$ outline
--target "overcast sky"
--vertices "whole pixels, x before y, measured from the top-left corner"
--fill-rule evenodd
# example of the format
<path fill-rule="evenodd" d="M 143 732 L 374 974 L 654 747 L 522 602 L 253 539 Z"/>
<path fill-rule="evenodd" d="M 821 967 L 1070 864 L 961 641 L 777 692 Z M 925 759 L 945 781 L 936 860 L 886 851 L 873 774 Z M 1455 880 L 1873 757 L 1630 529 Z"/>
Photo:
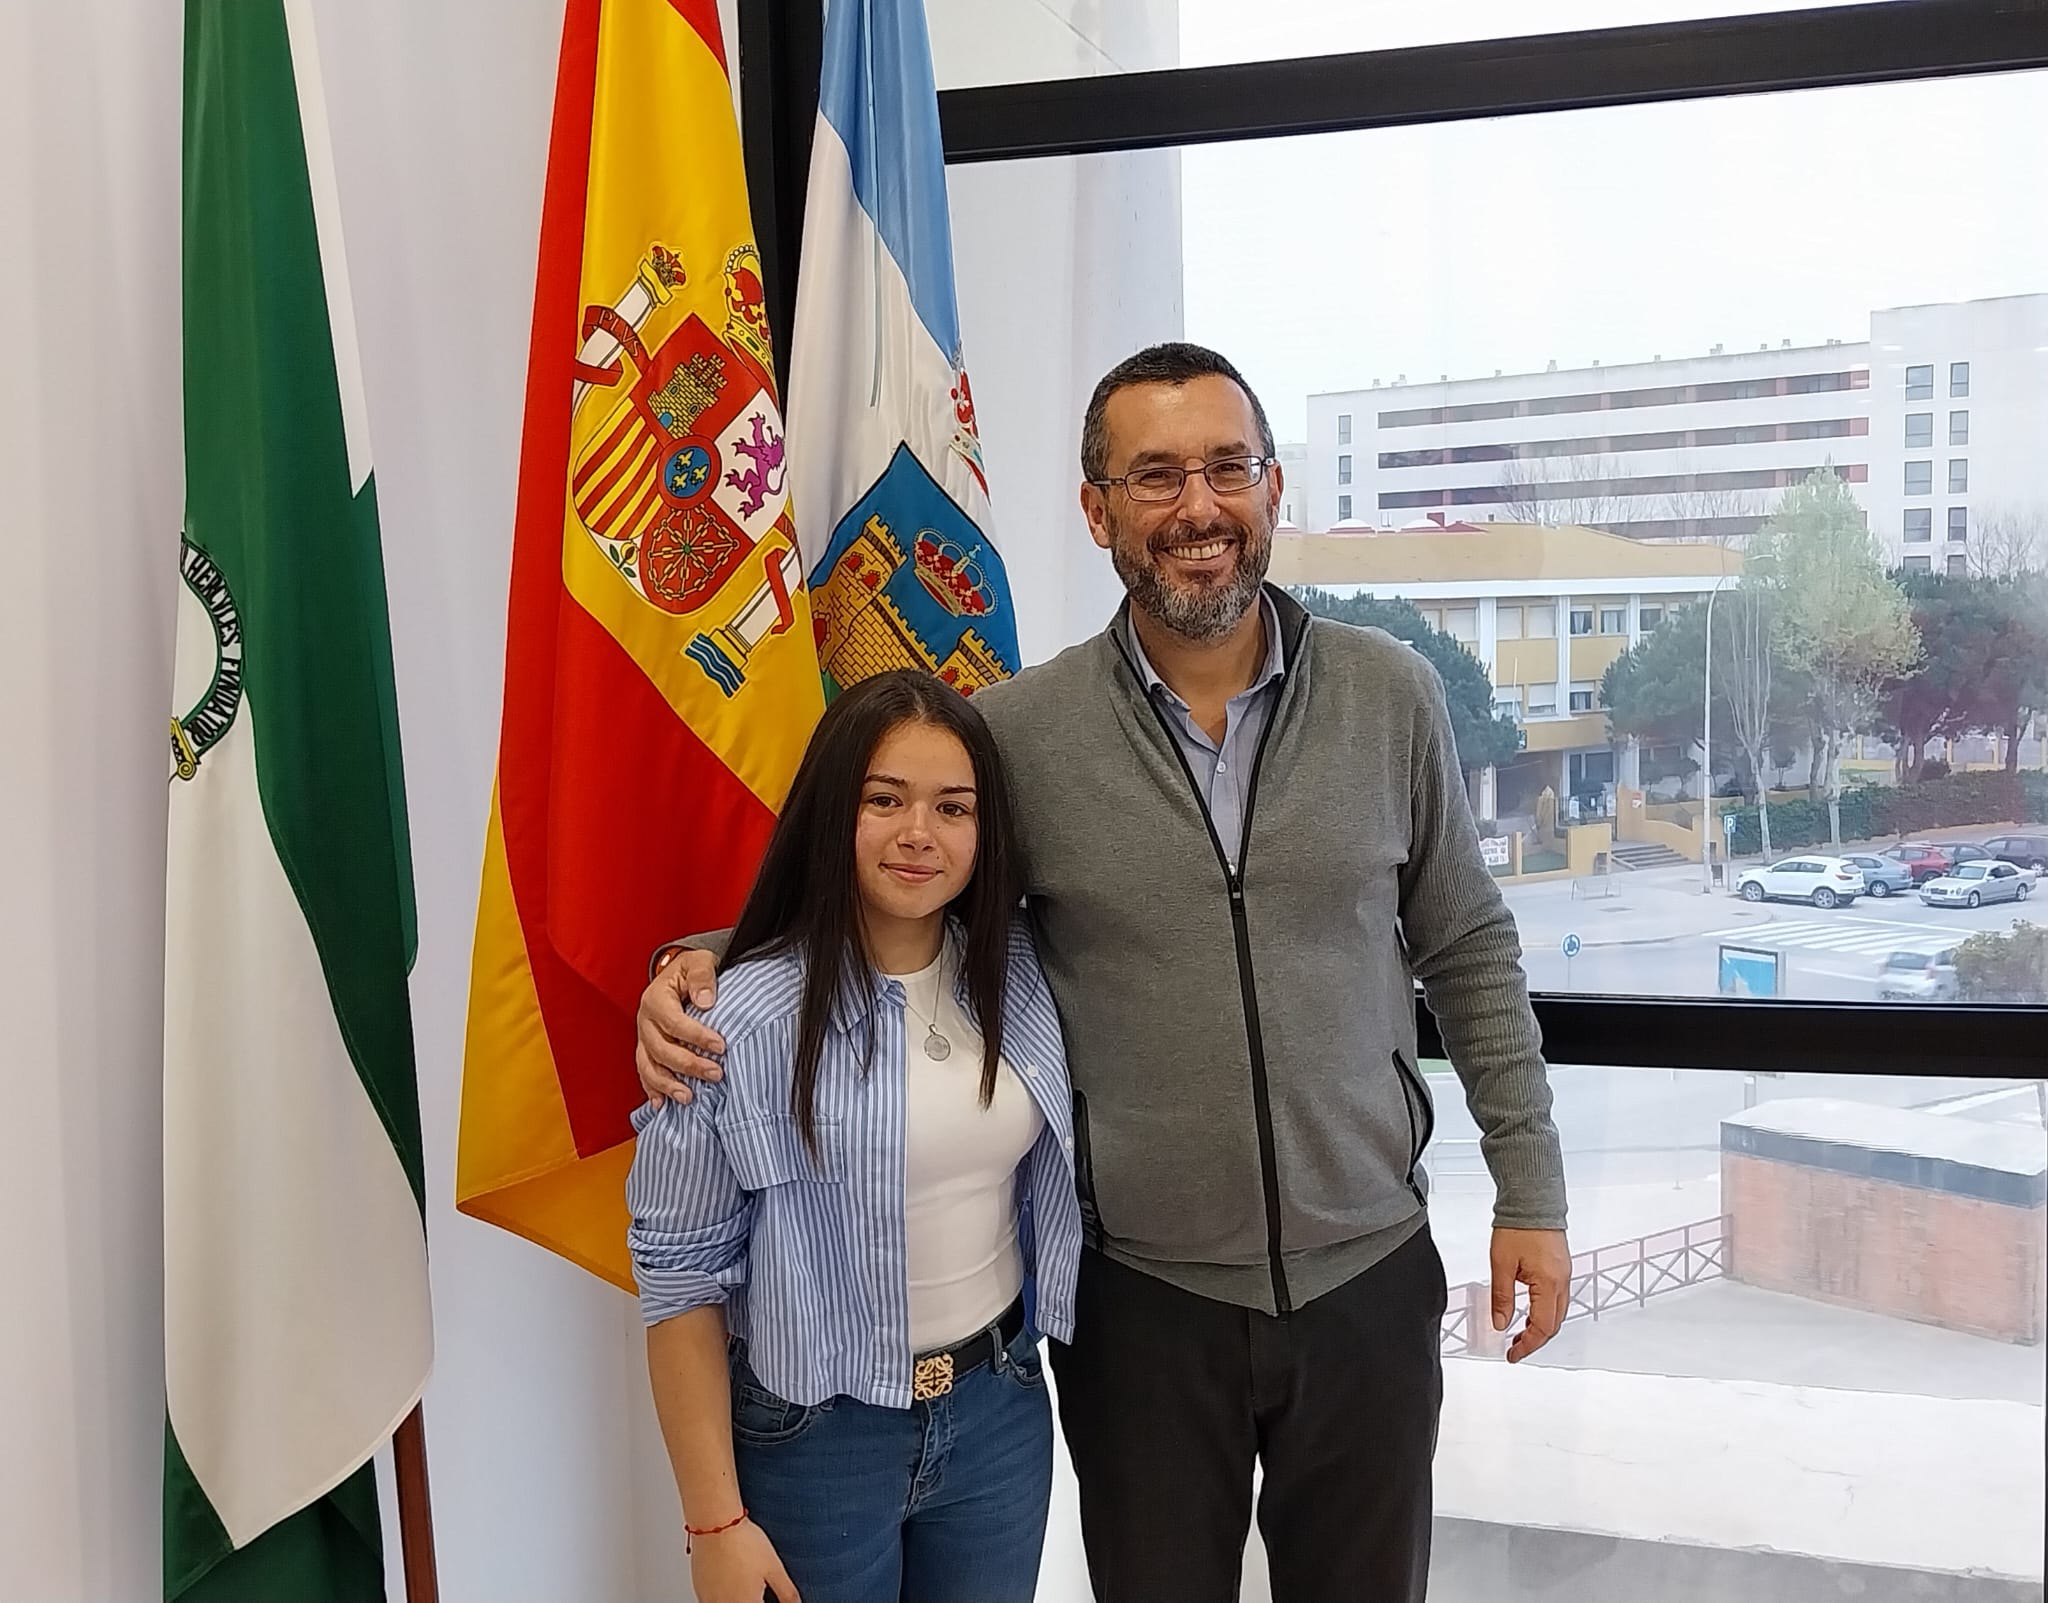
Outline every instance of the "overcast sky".
<path fill-rule="evenodd" d="M 1307 393 L 1387 381 L 1458 377 L 1706 353 L 1711 347 L 1865 339 L 1872 308 L 2048 290 L 2048 73 L 1605 110 L 1196 148 L 1182 154 L 1187 335 L 1229 353 L 1262 395 L 1283 438 L 1302 438 Z M 1647 0 L 1286 0 L 1180 0 L 1184 65 L 1728 13 L 1742 6 Z"/>

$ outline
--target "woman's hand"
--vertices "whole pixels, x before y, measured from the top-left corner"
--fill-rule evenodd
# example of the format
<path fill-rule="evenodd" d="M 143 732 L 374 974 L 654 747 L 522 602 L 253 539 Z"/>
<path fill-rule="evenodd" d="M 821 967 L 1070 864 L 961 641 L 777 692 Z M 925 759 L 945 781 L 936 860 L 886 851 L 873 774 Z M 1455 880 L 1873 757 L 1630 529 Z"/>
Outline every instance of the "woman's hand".
<path fill-rule="evenodd" d="M 762 1603 L 764 1592 L 771 1593 L 778 1603 L 801 1603 L 798 1593 L 765 1532 L 747 1518 L 731 1528 L 693 1540 L 691 1555 L 692 1583 L 698 1603 Z"/>

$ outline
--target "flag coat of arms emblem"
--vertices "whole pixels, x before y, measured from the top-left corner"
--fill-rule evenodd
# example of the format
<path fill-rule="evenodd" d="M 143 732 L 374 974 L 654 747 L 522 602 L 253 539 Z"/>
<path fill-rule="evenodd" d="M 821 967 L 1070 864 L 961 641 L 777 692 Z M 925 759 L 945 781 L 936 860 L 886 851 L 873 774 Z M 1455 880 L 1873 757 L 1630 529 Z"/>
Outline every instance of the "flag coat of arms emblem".
<path fill-rule="evenodd" d="M 888 667 L 921 666 L 967 694 L 1018 670 L 1017 636 L 1006 570 L 990 534 L 989 491 L 969 378 L 962 353 L 936 98 L 922 0 L 837 0 L 828 10 L 819 106 L 807 191 L 804 244 L 791 359 L 790 456 L 796 527 L 803 546 L 826 694 Z"/>

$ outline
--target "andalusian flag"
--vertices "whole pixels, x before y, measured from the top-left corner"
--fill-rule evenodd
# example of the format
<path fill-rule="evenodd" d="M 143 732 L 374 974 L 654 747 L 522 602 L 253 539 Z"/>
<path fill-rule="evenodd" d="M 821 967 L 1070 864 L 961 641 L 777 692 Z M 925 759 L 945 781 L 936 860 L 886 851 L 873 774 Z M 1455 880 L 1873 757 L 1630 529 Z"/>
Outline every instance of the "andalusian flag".
<path fill-rule="evenodd" d="M 629 1116 L 642 1099 L 633 1070 L 634 1016 L 649 953 L 660 941 L 733 922 L 822 703 L 812 620 L 788 507 L 783 429 L 716 0 L 568 0 L 543 213 L 513 555 L 503 723 L 473 959 L 457 1182 L 457 1205 L 630 1288 L 624 1179 L 632 1152 Z"/>
<path fill-rule="evenodd" d="M 432 1358 L 408 973 L 416 938 L 383 566 L 310 0 L 187 0 L 185 53 L 183 291 L 186 500 L 171 742 L 164 1113 L 167 1432 L 164 1507 L 167 1598 L 309 1602 L 382 1597 L 384 1576 L 370 1457 L 419 1399 Z"/>

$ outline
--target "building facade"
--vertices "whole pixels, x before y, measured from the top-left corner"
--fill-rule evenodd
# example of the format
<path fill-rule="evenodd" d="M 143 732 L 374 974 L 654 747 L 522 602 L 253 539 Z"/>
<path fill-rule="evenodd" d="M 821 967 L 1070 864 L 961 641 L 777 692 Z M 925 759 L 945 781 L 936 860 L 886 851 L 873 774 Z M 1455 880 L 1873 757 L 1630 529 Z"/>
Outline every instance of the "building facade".
<path fill-rule="evenodd" d="M 1562 809 L 1593 817 L 1611 809 L 1615 784 L 1639 786 L 1688 754 L 1646 752 L 1635 742 L 1614 743 L 1599 691 L 1608 666 L 1676 609 L 1697 601 L 1740 575 L 1740 552 L 1716 543 L 1655 545 L 1584 527 L 1445 522 L 1414 529 L 1276 536 L 1271 575 L 1276 583 L 1409 601 L 1431 624 L 1467 645 L 1490 675 L 1496 707 L 1512 712 L 1525 729 L 1525 748 L 1513 762 L 1478 774 L 1471 799 L 1478 817 L 1532 816 L 1542 790 L 1553 790 Z"/>
<path fill-rule="evenodd" d="M 2048 294 L 1872 312 L 1870 341 L 1712 352 L 1704 356 L 1420 384 L 1405 381 L 1309 397 L 1306 528 L 1395 527 L 1420 517 L 1598 527 L 1640 541 L 1744 540 L 1768 518 L 1782 492 L 1818 468 L 1832 465 L 1864 507 L 1888 563 L 1969 572 L 1993 563 L 1993 551 L 2048 536 Z"/>

